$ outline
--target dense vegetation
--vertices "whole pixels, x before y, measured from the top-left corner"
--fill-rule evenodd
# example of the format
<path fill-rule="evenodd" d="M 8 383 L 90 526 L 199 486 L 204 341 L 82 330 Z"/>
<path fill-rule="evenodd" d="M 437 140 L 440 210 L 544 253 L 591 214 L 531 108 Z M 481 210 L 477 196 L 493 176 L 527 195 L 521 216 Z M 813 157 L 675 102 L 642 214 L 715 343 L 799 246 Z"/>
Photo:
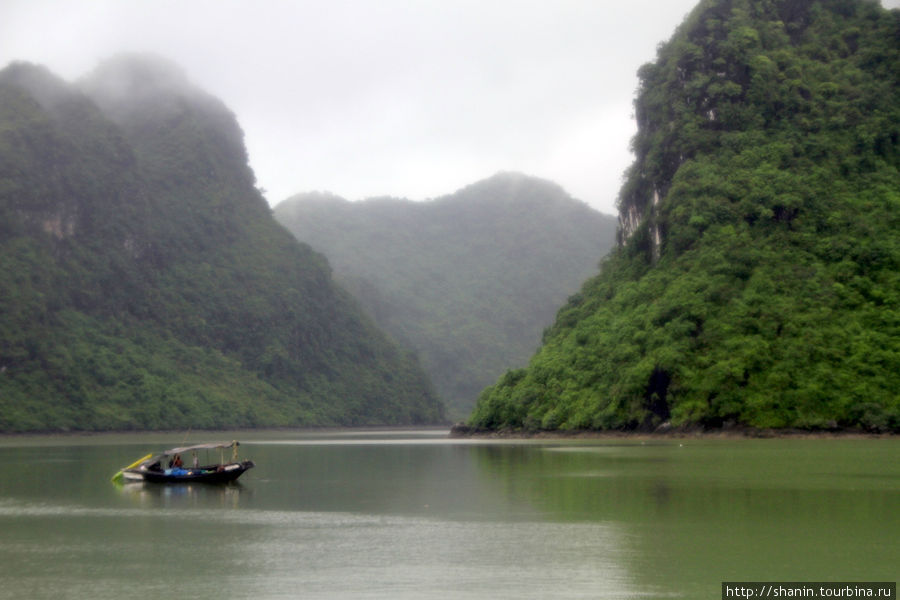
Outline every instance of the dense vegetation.
<path fill-rule="evenodd" d="M 416 351 L 453 418 L 462 418 L 470 413 L 479 392 L 509 368 L 525 365 L 540 343 L 541 331 L 552 322 L 555 311 L 596 270 L 598 261 L 615 243 L 615 218 L 601 214 L 569 196 L 554 183 L 514 173 L 502 173 L 427 203 L 385 198 L 354 202 L 322 194 L 304 194 L 285 201 L 275 208 L 275 217 L 300 239 L 325 254 L 334 267 L 336 279 L 349 290 L 382 328 Z"/>
<path fill-rule="evenodd" d="M 254 184 L 240 130 L 232 114 L 219 101 L 192 87 L 176 68 L 153 58 L 123 57 L 104 64 L 77 87 L 62 81 L 41 67 L 15 63 L 0 72 L 0 431 L 207 428 L 246 426 L 427 423 L 442 420 L 442 409 L 414 358 L 388 341 L 359 309 L 350 296 L 332 282 L 327 261 L 279 227 Z"/>
<path fill-rule="evenodd" d="M 872 431 L 900 431 L 900 97 L 900 11 L 884 11 L 877 2 L 860 0 L 710 0 L 702 2 L 658 53 L 657 60 L 639 70 L 641 84 L 635 104 L 639 130 L 633 142 L 636 157 L 620 195 L 621 246 L 560 312 L 527 369 L 510 371 L 482 395 L 469 423 L 483 428 L 653 429 L 666 422 L 676 427 L 857 428 Z"/>

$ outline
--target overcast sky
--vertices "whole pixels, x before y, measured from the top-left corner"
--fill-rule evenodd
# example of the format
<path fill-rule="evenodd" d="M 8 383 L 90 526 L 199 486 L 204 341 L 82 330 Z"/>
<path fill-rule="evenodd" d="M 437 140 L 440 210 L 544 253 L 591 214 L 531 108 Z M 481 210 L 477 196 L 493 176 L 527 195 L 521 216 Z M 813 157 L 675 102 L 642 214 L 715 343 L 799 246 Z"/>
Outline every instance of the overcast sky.
<path fill-rule="evenodd" d="M 296 192 L 326 190 L 352 200 L 381 195 L 421 199 L 444 195 L 500 171 L 514 170 L 556 181 L 572 195 L 611 215 L 623 172 L 632 159 L 627 145 L 634 132 L 632 109 L 637 67 L 654 58 L 656 46 L 667 39 L 698 0 L 253 0 L 0 0 L 0 67 L 16 59 L 43 64 L 69 81 L 80 77 L 117 52 L 150 51 L 178 62 L 193 82 L 221 99 L 234 111 L 245 133 L 251 165 L 272 206 Z M 883 0 L 885 6 L 900 7 L 900 0 Z"/>

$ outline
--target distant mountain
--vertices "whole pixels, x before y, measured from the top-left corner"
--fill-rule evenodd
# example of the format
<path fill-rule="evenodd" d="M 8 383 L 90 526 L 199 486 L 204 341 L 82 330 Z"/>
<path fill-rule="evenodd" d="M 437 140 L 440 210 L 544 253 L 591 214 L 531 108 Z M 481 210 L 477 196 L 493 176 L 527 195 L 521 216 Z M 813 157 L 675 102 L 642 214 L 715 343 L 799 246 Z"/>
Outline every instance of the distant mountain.
<path fill-rule="evenodd" d="M 900 14 L 867 0 L 703 0 L 658 53 L 656 62 L 642 66 L 635 111 L 639 129 L 633 142 L 636 158 L 620 194 L 620 246 L 562 310 L 527 368 L 509 372 L 483 394 L 469 423 L 475 427 L 533 429 L 778 428 L 900 431 Z"/>
<path fill-rule="evenodd" d="M 159 59 L 126 55 L 103 64 L 77 86 L 62 81 L 42 67 L 16 62 L 0 72 L 0 431 L 217 428 L 251 426 L 439 423 L 443 412 L 416 360 L 393 344 L 364 316 L 351 296 L 333 283 L 328 262 L 279 226 L 254 184 L 240 129 L 233 115 L 220 101 L 193 87 L 176 67 Z"/>
<path fill-rule="evenodd" d="M 302 240 L 327 256 L 335 271 L 335 278 L 351 291 L 377 323 L 401 342 L 415 349 L 453 417 L 468 415 L 480 390 L 509 368 L 523 365 L 539 344 L 542 330 L 552 322 L 556 310 L 597 267 L 599 260 L 614 244 L 615 218 L 600 213 L 572 198 L 555 183 L 512 173 L 502 173 L 446 196 L 425 203 L 384 197 L 354 203 L 328 194 L 303 194 L 284 201 L 275 208 L 275 218 Z"/>

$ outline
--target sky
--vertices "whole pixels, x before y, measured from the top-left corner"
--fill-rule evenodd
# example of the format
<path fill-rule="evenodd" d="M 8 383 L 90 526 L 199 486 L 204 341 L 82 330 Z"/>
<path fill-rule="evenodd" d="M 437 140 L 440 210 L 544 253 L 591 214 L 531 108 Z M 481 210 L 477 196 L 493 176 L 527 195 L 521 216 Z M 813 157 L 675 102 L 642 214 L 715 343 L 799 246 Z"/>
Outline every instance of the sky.
<path fill-rule="evenodd" d="M 385 195 L 420 200 L 443 196 L 500 171 L 516 171 L 555 181 L 574 197 L 612 215 L 624 171 L 633 159 L 628 144 L 635 131 L 632 107 L 639 65 L 654 59 L 657 45 L 667 40 L 698 0 L 227 0 L 1 0 L 0 5 L 0 68 L 15 59 L 41 64 L 72 82 L 119 52 L 151 52 L 175 61 L 195 84 L 221 99 L 238 116 L 257 181 L 271 206 L 301 191 L 326 191 L 353 200 Z M 886 7 L 900 7 L 900 0 L 883 0 Z"/>

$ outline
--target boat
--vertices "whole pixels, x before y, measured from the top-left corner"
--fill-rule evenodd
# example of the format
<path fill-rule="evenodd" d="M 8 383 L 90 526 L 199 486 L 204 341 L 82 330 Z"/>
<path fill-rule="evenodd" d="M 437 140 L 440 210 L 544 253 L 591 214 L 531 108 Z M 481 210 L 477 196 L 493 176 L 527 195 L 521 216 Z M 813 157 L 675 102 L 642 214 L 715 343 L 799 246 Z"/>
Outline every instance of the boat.
<path fill-rule="evenodd" d="M 186 483 L 225 483 L 233 481 L 256 464 L 251 460 L 238 460 L 239 441 L 221 443 L 210 443 L 173 448 L 158 454 L 148 454 L 116 473 L 112 478 L 114 482 Z M 206 461 L 201 465 L 200 455 L 201 451 L 208 457 L 209 451 L 219 451 L 219 462 L 213 463 Z M 230 462 L 225 461 L 225 449 L 232 449 Z M 185 465 L 183 457 L 190 457 L 191 465 Z"/>

